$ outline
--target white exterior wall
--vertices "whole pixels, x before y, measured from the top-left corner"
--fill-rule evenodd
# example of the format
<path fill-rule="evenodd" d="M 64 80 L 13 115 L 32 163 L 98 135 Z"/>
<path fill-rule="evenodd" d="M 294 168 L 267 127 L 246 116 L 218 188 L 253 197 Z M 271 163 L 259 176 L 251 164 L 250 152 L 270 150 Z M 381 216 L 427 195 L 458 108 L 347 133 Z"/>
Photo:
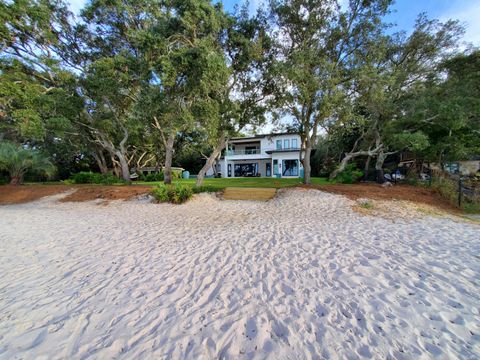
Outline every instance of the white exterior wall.
<path fill-rule="evenodd" d="M 234 139 L 228 145 L 230 149 L 233 145 L 235 147 L 235 151 L 244 151 L 246 147 L 260 147 L 261 151 L 260 154 L 237 154 L 231 155 L 225 154 L 225 158 L 219 162 L 221 176 L 226 178 L 228 174 L 228 164 L 231 164 L 231 177 L 234 177 L 235 164 L 244 163 L 258 163 L 258 171 L 262 177 L 266 177 L 266 164 L 271 163 L 271 176 L 275 177 L 273 165 L 273 159 L 277 159 L 279 162 L 279 172 L 283 173 L 283 165 L 282 160 L 299 160 L 299 169 L 298 176 L 281 176 L 292 178 L 299 177 L 301 174 L 302 165 L 300 161 L 300 151 L 295 151 L 275 152 L 277 139 L 282 141 L 282 149 L 284 149 L 284 140 L 286 139 L 290 140 L 288 146 L 292 148 L 292 139 L 297 139 L 297 148 L 300 148 L 300 136 L 297 134 L 283 134 L 281 135 L 267 136 L 260 138 L 249 139 L 251 141 L 241 140 L 236 140 L 241 142 L 236 144 Z"/>
<path fill-rule="evenodd" d="M 301 143 L 300 145 L 301 140 L 300 136 L 297 134 L 287 134 L 283 135 L 277 135 L 270 137 L 267 136 L 263 138 L 262 139 L 261 143 L 262 153 L 266 153 L 264 152 L 270 150 L 275 150 L 276 148 L 276 141 L 278 140 L 282 140 L 282 150 L 284 147 L 284 140 L 289 140 L 289 146 L 292 147 L 292 139 L 297 139 L 297 147 L 300 148 Z"/>
<path fill-rule="evenodd" d="M 473 175 L 480 171 L 480 161 L 476 160 L 470 160 L 468 161 L 460 161 L 459 164 L 459 170 L 462 175 Z"/>
<path fill-rule="evenodd" d="M 300 153 L 298 152 L 279 152 L 277 153 L 273 153 L 272 156 L 272 163 L 273 165 L 273 160 L 278 160 L 280 174 L 283 174 L 283 164 L 282 160 L 298 160 L 298 165 L 299 167 L 298 172 L 298 176 L 286 176 L 282 175 L 282 177 L 289 178 L 294 178 L 299 177 L 303 168 L 302 164 L 300 160 Z M 276 176 L 273 173 L 272 176 Z M 272 164 L 272 168 L 273 170 L 273 166 Z"/>

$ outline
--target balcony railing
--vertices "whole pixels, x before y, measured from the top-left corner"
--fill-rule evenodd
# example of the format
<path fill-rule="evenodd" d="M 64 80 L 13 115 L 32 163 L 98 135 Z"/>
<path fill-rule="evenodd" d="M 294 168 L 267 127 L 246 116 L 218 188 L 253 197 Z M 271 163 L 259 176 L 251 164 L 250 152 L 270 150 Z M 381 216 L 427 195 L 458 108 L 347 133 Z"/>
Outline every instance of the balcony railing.
<path fill-rule="evenodd" d="M 261 154 L 261 150 L 260 148 L 256 148 L 254 149 L 235 150 L 227 150 L 227 156 L 240 155 L 252 155 Z"/>

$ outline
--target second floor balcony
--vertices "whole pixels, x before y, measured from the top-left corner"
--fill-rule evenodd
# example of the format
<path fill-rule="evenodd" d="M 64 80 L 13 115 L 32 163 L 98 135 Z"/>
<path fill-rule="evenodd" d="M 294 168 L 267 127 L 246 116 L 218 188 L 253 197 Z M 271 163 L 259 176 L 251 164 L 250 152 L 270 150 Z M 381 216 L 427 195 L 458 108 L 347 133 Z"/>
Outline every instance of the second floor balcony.
<path fill-rule="evenodd" d="M 240 149 L 232 150 L 230 149 L 226 151 L 226 155 L 228 156 L 243 155 L 256 155 L 261 154 L 261 149 L 259 148 L 253 148 L 248 149 Z"/>

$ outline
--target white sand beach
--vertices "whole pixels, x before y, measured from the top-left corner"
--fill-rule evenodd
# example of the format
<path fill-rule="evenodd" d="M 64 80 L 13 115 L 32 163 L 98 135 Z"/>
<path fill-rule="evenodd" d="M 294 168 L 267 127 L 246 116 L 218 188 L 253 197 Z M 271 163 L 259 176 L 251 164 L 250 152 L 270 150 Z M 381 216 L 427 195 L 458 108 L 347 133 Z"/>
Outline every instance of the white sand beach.
<path fill-rule="evenodd" d="M 224 201 L 203 193 L 184 205 L 151 204 L 139 201 L 116 201 L 104 206 L 93 203 L 60 203 L 53 197 L 26 204 L 0 206 L 0 359 L 265 359 L 480 359 L 480 225 L 444 217 L 421 216 L 396 220 L 359 214 L 351 209 L 352 202 L 344 197 L 313 190 L 285 190 L 270 202 Z"/>

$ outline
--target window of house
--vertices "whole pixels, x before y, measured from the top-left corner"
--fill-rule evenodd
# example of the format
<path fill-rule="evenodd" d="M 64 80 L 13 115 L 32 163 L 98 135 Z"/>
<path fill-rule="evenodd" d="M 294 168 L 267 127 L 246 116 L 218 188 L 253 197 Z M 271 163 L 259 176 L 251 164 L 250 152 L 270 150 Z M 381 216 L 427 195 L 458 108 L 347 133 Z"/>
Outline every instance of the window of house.
<path fill-rule="evenodd" d="M 274 175 L 278 175 L 280 174 L 279 170 L 279 166 L 278 161 L 279 160 L 275 159 L 273 161 L 273 169 Z"/>
<path fill-rule="evenodd" d="M 258 172 L 258 163 L 243 163 L 241 164 L 235 164 L 234 167 L 234 173 L 235 177 L 253 177 L 257 176 Z"/>
<path fill-rule="evenodd" d="M 292 138 L 291 143 L 292 148 L 297 149 L 298 147 L 298 143 L 297 139 L 293 139 Z"/>
<path fill-rule="evenodd" d="M 459 163 L 457 162 L 453 162 L 451 163 L 445 163 L 444 166 L 444 170 L 452 174 L 458 174 L 459 172 Z"/>
<path fill-rule="evenodd" d="M 283 160 L 283 171 L 282 175 L 285 176 L 298 176 L 298 172 L 299 168 L 298 164 L 298 160 Z"/>
<path fill-rule="evenodd" d="M 284 142 L 284 149 L 289 149 L 290 147 L 290 143 L 289 139 L 285 139 Z"/>
<path fill-rule="evenodd" d="M 266 164 L 266 175 L 267 177 L 271 177 L 271 165 L 273 165 L 269 162 L 267 163 Z"/>
<path fill-rule="evenodd" d="M 282 148 L 282 141 L 280 140 L 276 140 L 276 148 L 277 150 L 281 150 Z"/>

